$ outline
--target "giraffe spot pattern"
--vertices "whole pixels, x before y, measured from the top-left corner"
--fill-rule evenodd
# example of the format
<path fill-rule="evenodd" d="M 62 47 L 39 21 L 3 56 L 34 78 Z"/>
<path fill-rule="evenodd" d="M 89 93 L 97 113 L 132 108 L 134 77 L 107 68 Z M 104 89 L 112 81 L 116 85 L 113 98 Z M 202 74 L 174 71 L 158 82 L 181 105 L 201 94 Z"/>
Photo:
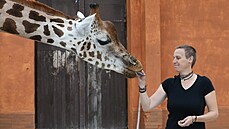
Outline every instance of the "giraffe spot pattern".
<path fill-rule="evenodd" d="M 31 23 L 25 20 L 22 22 L 22 23 L 25 28 L 25 32 L 27 33 L 31 33 L 37 30 L 37 29 L 40 25 L 35 23 Z"/>
<path fill-rule="evenodd" d="M 95 30 L 97 31 L 96 27 L 97 28 L 98 28 L 98 24 L 97 21 L 94 21 L 92 25 L 91 26 L 91 30 Z M 92 32 L 93 31 L 91 31 L 91 32 Z"/>
<path fill-rule="evenodd" d="M 30 39 L 38 41 L 41 41 L 42 37 L 39 35 L 33 35 L 35 36 L 31 36 Z"/>
<path fill-rule="evenodd" d="M 65 42 L 61 41 L 60 44 L 61 46 L 66 47 L 67 44 Z"/>
<path fill-rule="evenodd" d="M 57 24 L 58 26 L 63 27 L 65 26 L 62 24 Z"/>
<path fill-rule="evenodd" d="M 46 18 L 44 16 L 40 15 L 39 14 L 38 12 L 34 11 L 30 11 L 29 16 L 29 18 L 34 20 L 37 21 L 46 22 Z"/>
<path fill-rule="evenodd" d="M 102 68 L 106 67 L 105 66 L 104 62 L 103 64 L 102 62 Z"/>
<path fill-rule="evenodd" d="M 13 20 L 9 18 L 6 18 L 5 22 L 4 22 L 2 27 L 0 29 L 13 34 L 19 34 L 16 29 L 17 27 L 16 26 L 16 22 Z"/>
<path fill-rule="evenodd" d="M 63 36 L 64 32 L 56 27 L 52 25 L 54 31 L 56 35 L 60 37 Z"/>
<path fill-rule="evenodd" d="M 7 10 L 6 13 L 8 13 L 10 15 L 17 17 L 22 17 L 22 12 L 20 11 L 24 10 L 24 7 L 18 4 L 14 4 L 11 9 Z"/>
<path fill-rule="evenodd" d="M 80 41 L 76 43 L 79 45 L 82 43 Z"/>
<path fill-rule="evenodd" d="M 73 35 L 72 34 L 68 34 L 68 36 L 73 37 Z"/>
<path fill-rule="evenodd" d="M 71 48 L 71 50 L 73 50 L 76 54 L 77 52 L 75 48 Z"/>
<path fill-rule="evenodd" d="M 87 45 L 87 50 L 90 50 L 91 46 L 91 45 L 90 41 Z"/>
<path fill-rule="evenodd" d="M 50 32 L 48 26 L 49 25 L 45 25 L 44 28 L 44 32 L 43 33 L 47 36 L 51 35 L 50 34 Z"/>
<path fill-rule="evenodd" d="M 89 52 L 89 56 L 92 57 L 94 57 L 94 52 L 92 51 L 93 52 Z"/>
<path fill-rule="evenodd" d="M 98 58 L 101 62 L 102 61 L 101 54 L 98 50 L 97 53 L 97 60 Z"/>
<path fill-rule="evenodd" d="M 98 67 L 99 63 L 97 60 L 95 64 L 96 65 L 97 65 Z"/>
<path fill-rule="evenodd" d="M 0 3 L 0 8 L 1 10 L 6 2 L 5 0 L 1 0 Z"/>
<path fill-rule="evenodd" d="M 72 27 L 67 27 L 68 32 L 69 31 L 72 31 Z"/>
<path fill-rule="evenodd" d="M 82 48 L 81 46 L 81 50 L 79 51 L 83 51 L 85 49 L 86 43 L 87 42 L 84 42 Z"/>
<path fill-rule="evenodd" d="M 59 18 L 55 18 L 57 19 L 50 19 L 50 23 L 51 22 L 63 23 L 65 22 L 61 19 Z"/>
<path fill-rule="evenodd" d="M 87 54 L 84 50 L 83 57 L 86 58 L 87 56 Z"/>
<path fill-rule="evenodd" d="M 50 43 L 54 43 L 54 40 L 52 39 L 48 39 L 47 42 Z"/>
<path fill-rule="evenodd" d="M 108 60 L 110 59 L 106 56 L 104 57 L 106 62 Z"/>
<path fill-rule="evenodd" d="M 80 50 L 81 51 L 83 51 L 85 47 L 83 46 L 85 45 L 83 45 Z"/>
<path fill-rule="evenodd" d="M 79 52 L 79 57 L 83 58 L 82 57 L 82 54 L 80 53 Z"/>

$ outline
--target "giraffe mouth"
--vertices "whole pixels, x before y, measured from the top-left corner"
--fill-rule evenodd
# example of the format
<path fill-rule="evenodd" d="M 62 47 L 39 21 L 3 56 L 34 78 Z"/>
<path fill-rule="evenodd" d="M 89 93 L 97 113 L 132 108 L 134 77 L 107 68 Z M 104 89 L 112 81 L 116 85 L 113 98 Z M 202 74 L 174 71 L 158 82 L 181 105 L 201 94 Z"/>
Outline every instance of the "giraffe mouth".
<path fill-rule="evenodd" d="M 128 78 L 132 78 L 136 77 L 136 75 L 134 71 L 127 70 L 124 72 L 124 76 L 126 76 Z"/>
<path fill-rule="evenodd" d="M 133 64 L 131 65 L 125 70 L 124 71 L 124 75 L 128 78 L 132 78 L 136 77 L 136 73 L 142 70 L 143 68 L 143 67 L 140 61 L 136 60 L 137 61 L 133 61 L 135 62 L 130 64 Z"/>
<path fill-rule="evenodd" d="M 141 71 L 142 70 L 136 71 L 134 71 L 127 69 L 124 71 L 124 76 L 126 76 L 128 78 L 132 78 L 136 77 L 136 73 Z"/>

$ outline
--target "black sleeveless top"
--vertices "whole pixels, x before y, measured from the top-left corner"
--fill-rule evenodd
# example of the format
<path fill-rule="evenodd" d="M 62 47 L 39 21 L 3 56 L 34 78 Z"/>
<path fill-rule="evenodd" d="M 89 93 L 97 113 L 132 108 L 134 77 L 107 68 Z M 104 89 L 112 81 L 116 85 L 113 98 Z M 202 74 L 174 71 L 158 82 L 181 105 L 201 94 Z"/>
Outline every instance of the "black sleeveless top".
<path fill-rule="evenodd" d="M 167 108 L 169 112 L 168 119 L 166 125 L 166 129 L 205 129 L 205 123 L 203 122 L 195 122 L 189 126 L 187 127 L 181 127 L 178 125 L 178 121 L 183 119 L 188 116 L 196 116 L 203 115 L 204 113 L 205 107 L 206 105 L 204 96 L 214 90 L 214 88 L 211 82 L 207 77 L 203 76 L 197 75 L 197 78 L 193 85 L 188 89 L 186 89 L 186 90 L 182 87 L 180 78 L 177 75 L 173 78 L 169 78 L 162 83 L 162 86 L 167 95 Z"/>

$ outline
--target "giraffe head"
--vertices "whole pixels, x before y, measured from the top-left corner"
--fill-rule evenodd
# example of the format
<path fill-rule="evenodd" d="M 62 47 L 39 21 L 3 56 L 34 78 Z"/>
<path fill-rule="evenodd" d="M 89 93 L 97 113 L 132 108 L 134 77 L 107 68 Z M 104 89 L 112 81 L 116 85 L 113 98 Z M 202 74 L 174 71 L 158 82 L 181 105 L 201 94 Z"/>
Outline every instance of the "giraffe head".
<path fill-rule="evenodd" d="M 135 77 L 135 73 L 141 70 L 142 70 L 142 66 L 140 62 L 130 54 L 120 42 L 118 39 L 115 27 L 113 23 L 109 21 L 102 21 L 99 15 L 98 8 L 99 7 L 95 4 L 94 4 L 90 6 L 91 8 L 91 15 L 85 18 L 81 15 L 79 16 L 82 17 L 78 19 L 75 25 L 76 30 L 79 36 L 83 38 L 79 41 L 77 43 L 79 47 L 76 48 L 76 51 L 79 57 L 88 62 L 100 68 L 111 70 L 124 75 L 129 78 Z"/>

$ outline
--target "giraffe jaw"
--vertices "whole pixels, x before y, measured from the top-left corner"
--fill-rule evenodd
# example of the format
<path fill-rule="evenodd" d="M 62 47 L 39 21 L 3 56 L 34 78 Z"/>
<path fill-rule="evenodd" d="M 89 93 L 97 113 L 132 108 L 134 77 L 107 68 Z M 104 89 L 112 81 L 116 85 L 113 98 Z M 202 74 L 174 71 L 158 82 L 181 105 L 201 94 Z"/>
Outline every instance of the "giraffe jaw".
<path fill-rule="evenodd" d="M 136 77 L 136 73 L 142 70 L 143 68 L 143 67 L 140 61 L 136 60 L 133 64 L 132 62 L 132 65 L 125 70 L 124 70 L 123 74 L 128 78 L 132 78 Z"/>
<path fill-rule="evenodd" d="M 136 77 L 136 72 L 134 71 L 127 70 L 123 72 L 125 73 L 123 75 L 128 78 L 132 78 Z"/>

